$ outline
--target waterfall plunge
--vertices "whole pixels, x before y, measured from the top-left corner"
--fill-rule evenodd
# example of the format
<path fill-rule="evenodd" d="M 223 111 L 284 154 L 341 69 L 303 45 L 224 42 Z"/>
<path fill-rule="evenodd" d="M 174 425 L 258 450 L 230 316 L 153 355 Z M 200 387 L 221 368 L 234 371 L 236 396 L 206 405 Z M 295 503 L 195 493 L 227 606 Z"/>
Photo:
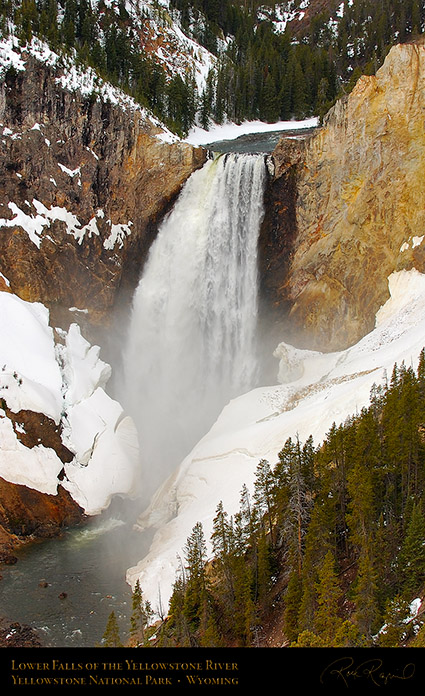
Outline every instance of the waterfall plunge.
<path fill-rule="evenodd" d="M 209 161 L 189 178 L 172 211 L 164 221 L 152 246 L 134 299 L 127 347 L 124 358 L 126 402 L 138 428 L 143 464 L 143 486 L 150 488 L 159 484 L 175 467 L 206 432 L 227 401 L 255 386 L 257 369 L 256 342 L 257 316 L 257 241 L 263 214 L 263 199 L 266 170 L 264 157 L 256 155 L 226 155 Z"/>

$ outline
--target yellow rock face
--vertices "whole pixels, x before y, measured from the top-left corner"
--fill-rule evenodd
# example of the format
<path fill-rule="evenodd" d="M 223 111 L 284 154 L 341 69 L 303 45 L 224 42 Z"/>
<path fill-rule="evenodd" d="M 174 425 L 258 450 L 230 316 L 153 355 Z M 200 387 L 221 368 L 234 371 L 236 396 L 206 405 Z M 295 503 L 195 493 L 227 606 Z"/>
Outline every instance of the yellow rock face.
<path fill-rule="evenodd" d="M 306 143 L 305 160 L 299 179 L 296 213 L 298 231 L 289 272 L 281 291 L 291 304 L 291 323 L 299 343 L 324 350 L 342 349 L 355 342 L 373 327 L 376 310 L 389 298 L 387 278 L 393 271 L 415 267 L 425 272 L 425 246 L 422 242 L 425 226 L 425 49 L 422 44 L 398 45 L 391 50 L 383 66 L 374 77 L 362 77 L 348 98 L 337 103 L 329 113 L 322 128 Z"/>

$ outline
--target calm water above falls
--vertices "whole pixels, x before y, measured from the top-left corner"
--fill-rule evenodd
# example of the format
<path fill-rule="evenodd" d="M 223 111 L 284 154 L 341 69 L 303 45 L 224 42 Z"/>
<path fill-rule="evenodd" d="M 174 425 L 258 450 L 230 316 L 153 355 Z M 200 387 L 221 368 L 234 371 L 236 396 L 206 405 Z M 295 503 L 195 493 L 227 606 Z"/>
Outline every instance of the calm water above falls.
<path fill-rule="evenodd" d="M 307 128 L 288 130 L 270 131 L 262 133 L 245 134 L 233 140 L 224 140 L 206 144 L 203 146 L 212 151 L 219 153 L 227 153 L 231 152 L 244 153 L 272 153 L 279 141 L 281 137 L 296 139 L 303 139 L 312 134 L 317 128 Z"/>

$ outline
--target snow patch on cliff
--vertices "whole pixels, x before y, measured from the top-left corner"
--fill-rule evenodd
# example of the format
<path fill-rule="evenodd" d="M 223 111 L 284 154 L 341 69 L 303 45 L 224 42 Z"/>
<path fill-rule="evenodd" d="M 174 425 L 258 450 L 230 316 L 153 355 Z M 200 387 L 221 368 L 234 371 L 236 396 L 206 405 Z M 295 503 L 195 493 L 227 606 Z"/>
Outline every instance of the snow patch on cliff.
<path fill-rule="evenodd" d="M 35 208 L 36 214 L 26 212 L 20 208 L 13 202 L 9 202 L 8 206 L 14 217 L 8 219 L 0 218 L 0 227 L 20 227 L 26 232 L 31 242 L 39 248 L 42 242 L 46 238 L 53 242 L 51 237 L 46 234 L 46 230 L 50 229 L 51 223 L 58 222 L 65 223 L 66 233 L 72 235 L 80 245 L 86 237 L 99 236 L 100 232 L 97 223 L 97 218 L 104 218 L 103 210 L 98 210 L 96 214 L 86 225 L 82 225 L 77 216 L 64 207 L 56 206 L 49 208 L 34 198 L 32 204 L 25 202 L 31 211 L 31 205 Z M 108 237 L 103 240 L 104 249 L 113 250 L 116 245 L 122 249 L 125 238 L 131 234 L 132 220 L 125 223 L 114 224 L 109 220 L 105 223 L 111 227 Z M 78 169 L 71 172 L 74 177 Z"/>

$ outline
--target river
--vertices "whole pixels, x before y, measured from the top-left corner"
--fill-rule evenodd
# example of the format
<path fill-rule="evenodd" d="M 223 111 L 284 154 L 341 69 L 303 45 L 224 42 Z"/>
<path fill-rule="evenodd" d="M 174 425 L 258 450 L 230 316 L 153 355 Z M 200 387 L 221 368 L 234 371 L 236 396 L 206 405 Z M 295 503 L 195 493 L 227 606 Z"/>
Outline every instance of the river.
<path fill-rule="evenodd" d="M 309 128 L 295 129 L 280 131 L 269 131 L 261 133 L 244 134 L 232 140 L 222 140 L 204 144 L 203 146 L 212 151 L 219 153 L 228 153 L 232 152 L 237 153 L 272 153 L 282 136 L 293 139 L 304 139 L 313 133 L 316 129 L 314 126 Z"/>
<path fill-rule="evenodd" d="M 111 514 L 107 514 L 91 521 L 83 527 L 65 531 L 62 537 L 31 543 L 15 552 L 18 560 L 14 566 L 3 567 L 1 571 L 3 578 L 0 582 L 0 600 L 1 614 L 14 621 L 28 625 L 35 629 L 44 647 L 92 647 L 100 644 L 109 614 L 114 610 L 120 627 L 120 638 L 124 641 L 128 633 L 131 610 L 131 589 L 125 581 L 125 570 L 144 556 L 150 546 L 150 536 L 133 531 L 132 523 Z M 64 592 L 67 597 L 60 597 Z"/>

